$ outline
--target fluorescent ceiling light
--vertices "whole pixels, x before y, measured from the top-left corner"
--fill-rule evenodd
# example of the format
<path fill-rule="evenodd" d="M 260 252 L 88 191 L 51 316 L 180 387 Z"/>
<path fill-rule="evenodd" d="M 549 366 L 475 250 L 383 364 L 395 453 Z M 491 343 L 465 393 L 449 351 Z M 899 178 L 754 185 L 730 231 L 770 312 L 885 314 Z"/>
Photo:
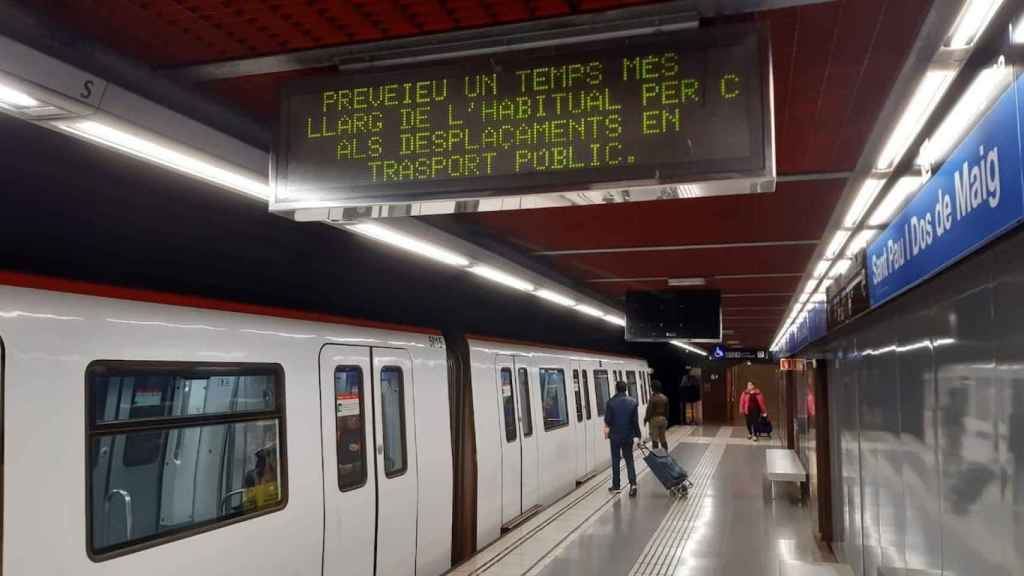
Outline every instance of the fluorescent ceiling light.
<path fill-rule="evenodd" d="M 847 247 L 845 254 L 847 257 L 851 257 L 864 248 L 873 240 L 878 233 L 878 230 L 867 229 L 859 232 L 853 239 Z"/>
<path fill-rule="evenodd" d="M 824 259 L 819 261 L 814 270 L 812 277 L 814 279 L 819 279 L 824 276 L 830 265 L 832 261 Z"/>
<path fill-rule="evenodd" d="M 522 291 L 531 292 L 535 289 L 534 285 L 524 280 L 496 269 L 482 265 L 476 265 L 469 269 L 473 273 L 477 275 L 493 281 Z"/>
<path fill-rule="evenodd" d="M 43 105 L 28 95 L 20 91 L 0 83 L 0 105 L 21 108 L 29 108 Z"/>
<path fill-rule="evenodd" d="M 885 182 L 885 179 L 877 178 L 868 178 L 863 184 L 847 213 L 844 222 L 844 227 L 851 228 L 856 227 L 859 223 L 865 212 L 875 198 L 879 190 Z"/>
<path fill-rule="evenodd" d="M 841 229 L 836 231 L 826 250 L 825 257 L 827 259 L 831 259 L 835 257 L 842 248 L 843 245 L 850 236 L 851 231 Z"/>
<path fill-rule="evenodd" d="M 270 188 L 266 182 L 261 182 L 175 150 L 171 148 L 94 121 L 71 122 L 57 125 L 62 129 L 83 138 L 118 150 L 134 156 L 213 183 L 265 200 L 270 198 Z"/>
<path fill-rule="evenodd" d="M 463 256 L 409 236 L 375 223 L 365 222 L 346 227 L 351 230 L 393 246 L 414 253 L 454 266 L 465 267 L 470 265 L 470 261 Z"/>
<path fill-rule="evenodd" d="M 602 318 L 606 315 L 602 311 L 587 305 L 579 304 L 581 305 L 576 306 L 575 309 L 585 314 L 600 318 Z"/>
<path fill-rule="evenodd" d="M 701 277 L 696 277 L 694 278 L 672 278 L 668 279 L 668 285 L 673 286 L 704 286 L 706 283 L 706 279 Z"/>
<path fill-rule="evenodd" d="M 996 64 L 981 71 L 922 148 L 917 161 L 922 165 L 935 165 L 943 161 L 961 141 L 964 135 L 988 109 L 993 102 L 1010 86 L 1012 78 L 1011 67 L 1000 64 Z"/>
<path fill-rule="evenodd" d="M 922 178 L 917 176 L 908 176 L 898 180 L 892 187 L 880 205 L 876 208 L 869 221 L 869 226 L 881 226 L 889 223 L 899 208 L 901 208 L 907 199 L 919 189 L 922 183 Z"/>
<path fill-rule="evenodd" d="M 699 355 L 707 357 L 707 352 L 700 348 L 681 341 L 673 340 L 669 342 L 676 346 Z"/>
<path fill-rule="evenodd" d="M 851 259 L 845 259 L 837 260 L 829 272 L 828 275 L 829 278 L 835 278 L 840 276 L 846 272 L 849 268 L 851 264 Z"/>
<path fill-rule="evenodd" d="M 573 307 L 576 306 L 576 302 L 572 299 L 555 292 L 545 289 L 540 289 L 535 292 L 537 296 L 558 304 L 569 307 Z"/>
<path fill-rule="evenodd" d="M 624 319 L 618 316 L 607 314 L 601 316 L 604 320 L 615 325 L 625 327 L 626 323 Z"/>
<path fill-rule="evenodd" d="M 905 152 L 908 145 L 916 137 L 922 126 L 944 94 L 951 81 L 956 75 L 954 70 L 929 70 L 923 76 L 895 128 L 889 138 L 877 162 L 876 169 L 883 171 L 890 170 Z"/>
<path fill-rule="evenodd" d="M 1002 4 L 1002 0 L 967 0 L 951 30 L 946 45 L 951 48 L 963 48 L 972 45 L 980 35 L 998 8 Z"/>
<path fill-rule="evenodd" d="M 1014 28 L 1014 30 L 1012 38 L 1012 42 L 1016 44 L 1024 44 L 1024 16 L 1018 20 L 1017 24 Z"/>

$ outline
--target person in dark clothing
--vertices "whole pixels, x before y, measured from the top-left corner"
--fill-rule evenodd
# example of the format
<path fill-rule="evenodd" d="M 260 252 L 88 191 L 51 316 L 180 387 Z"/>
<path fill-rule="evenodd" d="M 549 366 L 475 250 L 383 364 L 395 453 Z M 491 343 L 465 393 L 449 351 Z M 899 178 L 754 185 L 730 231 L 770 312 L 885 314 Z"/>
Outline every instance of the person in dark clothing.
<path fill-rule="evenodd" d="M 609 492 L 617 493 L 621 491 L 620 476 L 620 460 L 625 459 L 630 487 L 629 495 L 633 498 L 637 494 L 636 476 L 633 455 L 633 439 L 641 437 L 638 414 L 638 401 L 627 394 L 627 384 L 623 381 L 616 381 L 616 394 L 607 401 L 605 415 L 606 435 L 610 442 L 612 457 L 612 466 L 613 480 Z"/>
<path fill-rule="evenodd" d="M 757 429 L 761 416 L 767 416 L 766 402 L 762 393 L 752 382 L 748 382 L 746 390 L 742 393 L 740 401 L 740 411 L 745 416 L 748 432 L 748 438 L 756 442 L 757 440 Z"/>
<path fill-rule="evenodd" d="M 649 428 L 652 445 L 654 449 L 661 447 L 668 451 L 666 432 L 668 426 L 669 398 L 662 393 L 660 381 L 655 380 L 652 384 L 654 393 L 651 397 L 650 401 L 647 406 L 644 422 Z"/>

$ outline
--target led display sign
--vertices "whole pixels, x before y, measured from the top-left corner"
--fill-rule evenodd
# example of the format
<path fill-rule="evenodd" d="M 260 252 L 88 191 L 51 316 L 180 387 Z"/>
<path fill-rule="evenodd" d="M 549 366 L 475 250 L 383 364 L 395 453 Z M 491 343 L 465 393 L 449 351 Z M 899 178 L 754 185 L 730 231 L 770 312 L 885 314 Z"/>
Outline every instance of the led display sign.
<path fill-rule="evenodd" d="M 774 175 L 769 88 L 770 68 L 766 35 L 756 27 L 742 26 L 686 31 L 577 43 L 448 61 L 433 65 L 407 65 L 371 72 L 319 76 L 295 81 L 284 89 L 274 151 L 275 210 L 331 206 L 354 206 L 432 200 L 469 199 L 587 189 L 617 183 L 652 185 Z"/>

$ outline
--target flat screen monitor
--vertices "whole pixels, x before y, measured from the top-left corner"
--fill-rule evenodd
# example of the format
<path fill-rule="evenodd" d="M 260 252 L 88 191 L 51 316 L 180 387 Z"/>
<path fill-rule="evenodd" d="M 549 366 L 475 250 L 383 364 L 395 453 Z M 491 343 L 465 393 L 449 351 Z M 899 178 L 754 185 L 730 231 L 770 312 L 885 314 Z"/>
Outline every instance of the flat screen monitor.
<path fill-rule="evenodd" d="M 679 290 L 675 291 L 643 292 L 628 292 L 626 296 L 626 341 L 659 341 L 682 340 L 712 342 L 719 342 L 721 338 L 721 293 L 716 290 Z"/>

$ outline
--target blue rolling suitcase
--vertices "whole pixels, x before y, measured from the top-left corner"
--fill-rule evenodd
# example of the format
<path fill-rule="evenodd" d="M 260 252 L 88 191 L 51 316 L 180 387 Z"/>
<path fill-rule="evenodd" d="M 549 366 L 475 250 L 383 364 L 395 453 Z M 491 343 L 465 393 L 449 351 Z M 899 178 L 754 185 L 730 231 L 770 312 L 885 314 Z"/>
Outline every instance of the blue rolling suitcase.
<path fill-rule="evenodd" d="M 669 454 L 651 450 L 644 443 L 640 448 L 644 460 L 648 467 L 673 497 L 678 498 L 686 496 L 691 485 L 686 472 Z"/>
<path fill-rule="evenodd" d="M 765 436 L 771 439 L 773 431 L 773 425 L 768 417 L 763 415 L 759 417 L 755 432 L 757 436 Z"/>

